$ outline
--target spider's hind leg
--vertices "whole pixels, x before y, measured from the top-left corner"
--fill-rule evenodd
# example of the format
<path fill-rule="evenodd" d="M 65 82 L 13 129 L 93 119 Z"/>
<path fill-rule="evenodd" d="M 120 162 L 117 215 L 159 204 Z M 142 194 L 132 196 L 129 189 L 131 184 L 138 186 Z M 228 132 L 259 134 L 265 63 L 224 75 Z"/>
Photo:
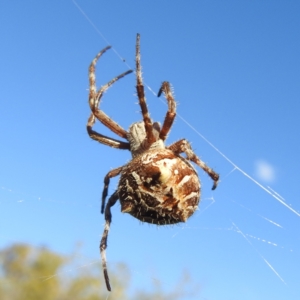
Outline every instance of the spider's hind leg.
<path fill-rule="evenodd" d="M 106 221 L 104 230 L 100 244 L 100 251 L 104 276 L 106 284 L 108 291 L 111 291 L 111 287 L 110 285 L 109 278 L 107 270 L 106 250 L 107 246 L 107 239 L 112 219 L 112 216 L 110 208 L 116 203 L 119 198 L 118 193 L 118 191 L 117 191 L 110 197 L 105 209 L 105 221 Z"/>
<path fill-rule="evenodd" d="M 122 170 L 123 167 L 118 167 L 120 168 L 116 168 L 107 173 L 104 179 L 104 186 L 102 194 L 101 212 L 103 214 L 104 212 L 105 202 L 108 192 L 108 188 L 110 180 L 110 178 L 112 178 L 119 175 Z"/>

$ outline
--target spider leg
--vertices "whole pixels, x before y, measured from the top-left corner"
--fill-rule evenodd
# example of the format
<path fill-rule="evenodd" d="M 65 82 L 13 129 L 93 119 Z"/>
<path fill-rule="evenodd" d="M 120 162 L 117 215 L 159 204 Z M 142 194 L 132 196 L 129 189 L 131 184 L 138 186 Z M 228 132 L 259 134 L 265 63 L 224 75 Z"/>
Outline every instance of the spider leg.
<path fill-rule="evenodd" d="M 159 98 L 163 91 L 168 102 L 168 109 L 162 128 L 160 132 L 159 138 L 163 140 L 163 142 L 166 138 L 171 128 L 173 123 L 176 116 L 176 103 L 173 96 L 170 86 L 169 82 L 164 81 L 166 82 L 163 82 L 161 87 L 158 93 Z"/>
<path fill-rule="evenodd" d="M 119 198 L 117 191 L 115 191 L 113 195 L 110 197 L 105 209 L 105 221 L 106 221 L 104 230 L 100 244 L 100 251 L 104 276 L 105 278 L 106 286 L 109 292 L 110 290 L 111 292 L 111 288 L 110 284 L 107 269 L 106 251 L 107 245 L 107 239 L 112 217 L 110 209 L 116 202 Z"/>
<path fill-rule="evenodd" d="M 212 189 L 213 190 L 217 187 L 219 179 L 219 174 L 217 174 L 214 170 L 209 167 L 196 155 L 192 149 L 190 144 L 189 143 L 186 139 L 183 139 L 178 141 L 167 147 L 167 148 L 171 150 L 177 154 L 183 153 L 183 151 L 186 155 L 188 160 L 192 161 L 204 170 L 211 178 L 214 182 Z"/>
<path fill-rule="evenodd" d="M 142 111 L 143 118 L 146 134 L 148 143 L 151 144 L 156 141 L 153 131 L 153 126 L 148 110 L 145 96 L 141 70 L 140 55 L 140 36 L 141 35 L 137 34 L 136 45 L 136 70 L 137 84 L 136 88 L 140 106 Z"/>
<path fill-rule="evenodd" d="M 120 168 L 116 168 L 107 173 L 107 174 L 104 179 L 104 188 L 102 194 L 102 198 L 101 211 L 102 215 L 104 212 L 105 202 L 108 192 L 108 188 L 110 180 L 110 178 L 112 178 L 119 175 L 122 170 L 123 167 L 118 167 Z"/>
<path fill-rule="evenodd" d="M 100 101 L 105 91 L 115 82 L 128 74 L 132 73 L 132 70 L 128 70 L 130 71 L 125 72 L 118 76 L 113 79 L 105 85 L 101 87 L 101 89 L 97 92 L 96 97 L 96 98 L 91 101 L 90 100 L 90 105 L 93 112 L 93 113 L 100 122 L 107 127 L 112 131 L 121 137 L 125 138 L 126 140 L 127 136 L 127 131 L 120 126 L 119 124 L 114 121 L 109 117 L 101 110 L 99 108 Z"/>
<path fill-rule="evenodd" d="M 97 91 L 96 86 L 96 77 L 95 72 L 96 68 L 96 64 L 98 60 L 107 50 L 111 48 L 111 46 L 107 46 L 107 47 L 100 51 L 96 56 L 91 63 L 89 67 L 89 104 L 91 109 L 93 113 L 99 121 L 115 133 L 121 137 L 127 139 L 127 131 L 123 129 L 123 128 L 110 118 L 102 111 L 99 108 L 100 101 L 105 91 L 114 83 L 118 80 L 127 75 L 133 72 L 129 70 L 117 76 L 110 81 L 108 83 L 101 87 L 99 91 Z"/>
<path fill-rule="evenodd" d="M 92 128 L 95 123 L 95 117 L 93 113 L 92 113 L 89 118 L 88 120 L 87 127 L 87 131 L 90 137 L 95 140 L 101 143 L 109 146 L 115 148 L 121 149 L 125 149 L 130 150 L 130 144 L 126 142 L 121 141 L 116 139 L 111 138 L 96 132 Z"/>

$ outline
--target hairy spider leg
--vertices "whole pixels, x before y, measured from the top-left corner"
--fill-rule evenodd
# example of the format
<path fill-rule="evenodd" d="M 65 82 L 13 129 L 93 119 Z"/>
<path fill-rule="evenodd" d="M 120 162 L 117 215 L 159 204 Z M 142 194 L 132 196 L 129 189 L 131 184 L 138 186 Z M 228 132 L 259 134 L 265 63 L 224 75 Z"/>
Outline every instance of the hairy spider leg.
<path fill-rule="evenodd" d="M 167 139 L 166 138 L 173 124 L 174 120 L 176 116 L 176 103 L 172 93 L 171 88 L 169 82 L 164 81 L 166 82 L 163 82 L 161 87 L 158 93 L 159 98 L 163 91 L 168 103 L 168 108 L 162 128 L 160 132 L 159 138 L 163 140 L 163 141 Z"/>
<path fill-rule="evenodd" d="M 114 121 L 109 117 L 101 110 L 99 108 L 100 100 L 107 89 L 114 83 L 118 80 L 131 73 L 132 73 L 132 69 L 127 71 L 117 76 L 100 88 L 101 89 L 97 92 L 96 97 L 94 103 L 94 107 L 91 108 L 93 113 L 100 122 L 107 127 L 112 131 L 121 137 L 126 139 L 127 137 L 127 131 L 120 126 L 119 124 Z"/>
<path fill-rule="evenodd" d="M 92 131 L 92 127 L 95 123 L 95 119 L 96 121 L 94 114 L 92 113 L 89 118 L 88 120 L 87 127 L 87 131 L 90 137 L 95 140 L 101 143 L 102 144 L 115 148 L 119 149 L 123 149 L 130 150 L 130 144 L 126 142 L 121 141 L 101 134 L 93 130 Z"/>
<path fill-rule="evenodd" d="M 107 47 L 100 51 L 96 56 L 91 63 L 89 67 L 89 103 L 92 113 L 88 120 L 87 129 L 90 136 L 101 143 L 108 145 L 112 147 L 123 149 L 129 149 L 129 144 L 118 140 L 112 139 L 106 136 L 99 134 L 91 129 L 95 122 L 95 117 L 103 124 L 107 127 L 112 131 L 121 137 L 127 139 L 127 131 L 125 130 L 118 124 L 110 118 L 102 111 L 100 110 L 99 106 L 101 98 L 106 90 L 114 83 L 118 80 L 127 75 L 133 72 L 129 70 L 117 76 L 103 86 L 97 92 L 96 83 L 96 77 L 95 73 L 97 61 L 111 46 L 107 46 Z"/>
<path fill-rule="evenodd" d="M 169 149 L 173 151 L 173 152 L 177 154 L 184 153 L 186 154 L 188 160 L 192 161 L 204 170 L 211 178 L 214 182 L 212 189 L 213 191 L 217 187 L 219 179 L 219 174 L 217 174 L 214 170 L 209 167 L 196 155 L 192 149 L 190 143 L 185 139 L 183 139 L 178 141 L 167 147 Z"/>
<path fill-rule="evenodd" d="M 106 250 L 107 246 L 107 239 L 109 231 L 112 218 L 112 215 L 110 209 L 117 201 L 119 198 L 118 193 L 116 190 L 109 199 L 105 209 L 105 221 L 106 221 L 104 230 L 100 244 L 100 251 L 102 262 L 103 271 L 106 284 L 108 291 L 111 291 L 111 287 L 110 285 L 109 278 L 107 270 Z"/>
<path fill-rule="evenodd" d="M 110 179 L 111 178 L 118 176 L 121 172 L 123 168 L 124 167 L 118 167 L 120 168 L 116 168 L 107 173 L 107 174 L 104 179 L 104 186 L 102 194 L 102 198 L 101 211 L 102 215 L 104 212 L 105 204 L 105 200 L 107 196 L 108 192 L 108 190 Z"/>
<path fill-rule="evenodd" d="M 89 104 L 92 111 L 97 106 L 95 102 L 96 100 L 97 93 L 96 82 L 96 78 L 95 74 L 96 66 L 97 62 L 102 55 L 109 49 L 112 47 L 110 46 L 108 46 L 106 47 L 100 51 L 92 61 L 89 67 Z"/>
<path fill-rule="evenodd" d="M 144 91 L 144 87 L 142 79 L 141 67 L 140 58 L 140 36 L 141 35 L 137 34 L 136 43 L 136 72 L 137 84 L 136 88 L 140 106 L 142 111 L 143 118 L 148 144 L 150 144 L 154 143 L 156 139 L 155 138 L 153 131 L 153 126 L 148 110 Z"/>

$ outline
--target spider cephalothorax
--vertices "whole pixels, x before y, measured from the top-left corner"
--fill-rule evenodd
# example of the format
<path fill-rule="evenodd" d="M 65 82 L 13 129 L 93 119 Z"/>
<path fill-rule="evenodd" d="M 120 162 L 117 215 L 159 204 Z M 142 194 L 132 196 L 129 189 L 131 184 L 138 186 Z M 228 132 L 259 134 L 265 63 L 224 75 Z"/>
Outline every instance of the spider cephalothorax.
<path fill-rule="evenodd" d="M 90 83 L 89 104 L 92 112 L 88 120 L 87 129 L 89 136 L 93 139 L 101 143 L 115 148 L 130 150 L 133 158 L 130 162 L 125 165 L 112 170 L 105 175 L 101 211 L 105 216 L 105 227 L 100 246 L 103 268 L 107 289 L 111 290 L 107 271 L 105 251 L 107 247 L 107 238 L 112 218 L 110 208 L 120 199 L 122 212 L 130 214 L 141 221 L 161 225 L 185 222 L 197 209 L 200 199 L 200 182 L 196 172 L 190 161 L 201 167 L 214 181 L 212 190 L 218 186 L 219 175 L 206 165 L 193 151 L 188 141 L 184 139 L 178 141 L 167 147 L 164 142 L 171 128 L 176 115 L 176 103 L 168 82 L 163 82 L 159 91 L 158 96 L 164 93 L 168 103 L 168 110 L 162 127 L 156 122 L 151 122 L 146 103 L 141 73 L 140 56 L 140 37 L 138 33 L 136 45 L 136 62 L 137 94 L 142 112 L 143 120 L 132 124 L 128 132 L 105 114 L 99 107 L 101 98 L 106 90 L 116 81 L 133 71 L 130 70 L 116 77 L 96 91 L 95 70 L 97 61 L 105 51 L 111 47 L 109 46 L 100 51 L 92 62 L 89 68 L 89 79 Z M 127 140 L 127 142 L 122 141 L 105 136 L 92 130 L 96 118 L 117 135 Z M 118 188 L 110 197 L 105 207 L 110 178 L 117 176 L 120 175 Z M 186 158 L 182 157 L 180 153 L 186 153 Z"/>

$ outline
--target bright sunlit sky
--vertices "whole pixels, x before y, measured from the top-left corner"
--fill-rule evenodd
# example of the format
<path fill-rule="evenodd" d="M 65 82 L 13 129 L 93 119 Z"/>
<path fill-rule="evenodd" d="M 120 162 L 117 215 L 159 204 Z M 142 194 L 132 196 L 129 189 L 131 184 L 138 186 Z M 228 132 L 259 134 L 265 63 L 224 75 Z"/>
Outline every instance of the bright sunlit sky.
<path fill-rule="evenodd" d="M 91 140 L 86 133 L 86 123 L 90 112 L 88 104 L 88 66 L 98 51 L 109 43 L 115 47 L 101 58 L 97 67 L 97 85 L 101 86 L 116 75 L 134 67 L 136 32 L 140 33 L 144 82 L 156 93 L 162 81 L 169 80 L 172 84 L 178 105 L 178 117 L 168 138 L 168 145 L 181 138 L 189 139 L 196 153 L 222 177 L 216 191 L 211 191 L 212 182 L 202 170 L 197 169 L 203 185 L 200 209 L 186 223 L 175 226 L 160 227 L 143 224 L 129 215 L 121 214 L 119 202 L 112 208 L 113 220 L 108 242 L 107 256 L 109 271 L 117 262 L 126 262 L 132 275 L 132 289 L 151 289 L 153 278 L 160 281 L 165 292 L 174 288 L 184 269 L 189 272 L 194 282 L 200 285 L 200 293 L 195 299 L 223 300 L 256 299 L 300 299 L 300 213 L 299 189 L 300 67 L 300 1 L 99 1 L 66 0 L 62 1 L 3 1 L 0 5 L 0 34 L 1 38 L 0 73 L 0 140 L 0 248 L 22 241 L 37 246 L 43 245 L 61 253 L 71 253 L 77 242 L 83 242 L 82 253 L 90 262 L 100 259 L 98 246 L 103 230 L 104 218 L 99 211 L 104 176 L 110 170 L 125 164 L 131 157 L 129 152 L 113 149 Z M 124 128 L 141 119 L 135 91 L 135 77 L 132 73 L 114 85 L 104 96 L 101 108 Z M 162 123 L 167 106 L 146 87 L 148 105 L 153 119 Z M 95 129 L 104 134 L 118 138 L 98 123 Z M 114 191 L 118 182 L 116 177 L 111 183 L 109 193 Z M 258 181 L 266 190 L 261 187 L 250 178 Z"/>

